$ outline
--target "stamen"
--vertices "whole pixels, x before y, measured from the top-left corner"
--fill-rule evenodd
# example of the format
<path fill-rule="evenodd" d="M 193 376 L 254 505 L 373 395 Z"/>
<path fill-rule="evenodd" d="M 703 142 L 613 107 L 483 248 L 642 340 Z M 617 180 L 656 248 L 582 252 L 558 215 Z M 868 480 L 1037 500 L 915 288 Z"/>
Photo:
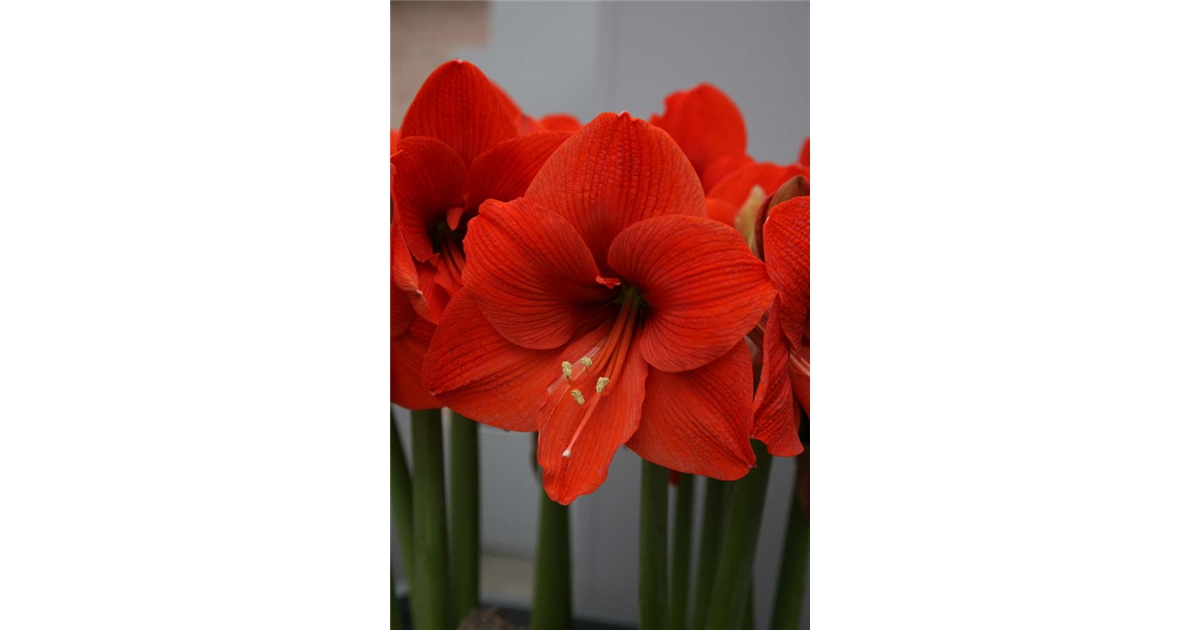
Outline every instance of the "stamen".
<path fill-rule="evenodd" d="M 636 291 L 629 291 L 601 347 L 578 360 L 586 370 L 593 369 L 604 376 L 599 375 L 595 383 L 596 396 L 586 402 L 580 389 L 569 390 L 578 404 L 587 404 L 585 413 L 575 430 L 562 456 L 567 458 L 571 456 L 573 446 L 590 420 L 606 390 L 618 377 L 624 366 L 640 320 L 640 313 L 642 302 Z M 562 365 L 564 374 L 570 382 L 572 375 L 572 362 L 564 361 Z"/>

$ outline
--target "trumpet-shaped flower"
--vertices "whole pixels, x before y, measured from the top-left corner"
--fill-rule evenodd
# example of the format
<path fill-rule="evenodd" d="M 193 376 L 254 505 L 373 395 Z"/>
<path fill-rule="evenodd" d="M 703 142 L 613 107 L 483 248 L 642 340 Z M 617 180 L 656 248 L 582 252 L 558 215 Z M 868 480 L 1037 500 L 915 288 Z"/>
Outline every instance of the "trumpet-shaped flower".
<path fill-rule="evenodd" d="M 602 114 L 566 141 L 545 164 L 522 199 L 485 203 L 467 231 L 464 248 L 471 261 L 463 276 L 463 289 L 448 306 L 431 343 L 422 378 L 431 393 L 462 414 L 504 429 L 539 432 L 538 456 L 548 497 L 565 504 L 600 487 L 616 449 L 625 444 L 645 459 L 672 469 L 728 480 L 743 476 L 755 462 L 751 447 L 752 381 L 749 352 L 743 339 L 775 297 L 764 264 L 752 255 L 734 229 L 703 217 L 705 201 L 700 183 L 686 156 L 664 131 L 624 114 Z"/>
<path fill-rule="evenodd" d="M 509 200 L 520 196 L 548 156 L 560 145 L 566 134 L 545 131 L 519 135 L 519 111 L 475 66 L 461 60 L 444 63 L 427 78 L 406 113 L 391 157 L 394 222 L 402 232 L 418 276 L 417 288 L 410 295 L 418 314 L 436 323 L 450 298 L 462 286 L 462 275 L 466 260 L 462 245 L 468 221 L 477 213 L 479 205 L 487 199 Z"/>

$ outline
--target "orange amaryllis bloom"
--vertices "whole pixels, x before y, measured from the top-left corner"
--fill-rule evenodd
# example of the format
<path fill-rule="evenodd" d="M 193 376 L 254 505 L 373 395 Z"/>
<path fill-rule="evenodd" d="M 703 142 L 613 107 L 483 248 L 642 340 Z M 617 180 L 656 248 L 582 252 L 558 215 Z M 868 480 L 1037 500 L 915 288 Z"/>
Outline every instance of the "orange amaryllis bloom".
<path fill-rule="evenodd" d="M 707 175 L 710 168 L 716 173 L 724 174 L 752 160 L 746 155 L 747 137 L 744 121 L 736 105 L 724 92 L 706 82 L 692 88 L 672 93 L 664 101 L 664 114 L 650 117 L 650 123 L 667 131 L 678 144 L 689 160 L 707 192 L 719 179 L 716 175 Z"/>
<path fill-rule="evenodd" d="M 393 170 L 392 190 L 395 212 L 393 221 L 402 232 L 419 278 L 414 304 L 419 314 L 436 323 L 452 295 L 461 287 L 465 260 L 462 244 L 468 222 L 485 199 L 509 200 L 520 196 L 548 156 L 560 145 L 565 134 L 542 132 L 520 135 L 514 114 L 500 93 L 480 70 L 469 63 L 460 60 L 444 63 L 429 76 L 418 92 L 404 117 L 391 161 Z"/>
<path fill-rule="evenodd" d="M 741 478 L 755 462 L 750 444 L 752 392 L 751 356 L 743 340 L 775 296 L 763 263 L 752 255 L 735 230 L 703 217 L 705 197 L 686 157 L 664 131 L 624 114 L 602 114 L 569 139 L 544 165 L 522 199 L 485 203 L 467 233 L 465 247 L 471 262 L 464 275 L 464 288 L 449 305 L 433 339 L 423 373 L 425 387 L 456 411 L 502 429 L 539 432 L 538 456 L 548 497 L 565 505 L 602 485 L 616 449 L 625 444 L 645 459 L 672 469 L 723 479 Z"/>

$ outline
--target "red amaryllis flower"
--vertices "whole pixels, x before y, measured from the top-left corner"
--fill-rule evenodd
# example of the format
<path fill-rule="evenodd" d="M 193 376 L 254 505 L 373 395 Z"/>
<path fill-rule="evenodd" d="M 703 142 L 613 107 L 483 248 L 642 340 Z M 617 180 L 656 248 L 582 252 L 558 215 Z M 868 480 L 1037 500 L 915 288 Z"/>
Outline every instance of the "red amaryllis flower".
<path fill-rule="evenodd" d="M 672 93 L 664 101 L 664 114 L 651 116 L 650 123 L 668 132 L 688 158 L 699 177 L 706 192 L 719 180 L 717 175 L 708 176 L 708 170 L 723 174 L 752 161 L 746 154 L 747 136 L 744 121 L 735 103 L 719 89 L 707 83 L 702 83 L 692 88 Z"/>
<path fill-rule="evenodd" d="M 419 278 L 414 303 L 418 313 L 436 323 L 452 295 L 460 288 L 465 260 L 462 244 L 468 222 L 485 199 L 509 200 L 520 196 L 548 156 L 561 144 L 564 134 L 543 132 L 520 135 L 512 107 L 481 71 L 469 63 L 460 60 L 444 63 L 427 78 L 406 113 L 399 132 L 400 137 L 392 158 L 392 194 L 395 207 L 394 223 L 401 229 Z"/>
<path fill-rule="evenodd" d="M 417 273 L 401 233 L 393 225 L 392 234 L 391 304 L 391 402 L 412 410 L 437 408 L 442 406 L 421 384 L 419 375 L 436 326 L 417 314 L 411 301 L 417 292 Z"/>
<path fill-rule="evenodd" d="M 772 208 L 763 229 L 763 246 L 770 276 L 777 287 L 788 287 L 777 296 L 768 314 L 762 342 L 762 372 L 754 402 L 754 437 L 767 445 L 767 452 L 777 457 L 791 457 L 805 450 L 799 439 L 800 421 L 800 404 L 798 398 L 800 387 L 800 342 L 804 329 L 804 321 L 808 314 L 807 278 L 804 273 L 804 235 L 797 221 L 790 220 L 803 198 L 792 198 Z"/>
<path fill-rule="evenodd" d="M 752 394 L 750 355 L 743 339 L 775 296 L 763 263 L 752 255 L 735 230 L 704 217 L 704 195 L 690 163 L 666 133 L 628 115 L 602 114 L 565 142 L 546 163 L 523 197 L 508 203 L 486 202 L 469 228 L 464 246 L 471 261 L 464 275 L 464 288 L 448 306 L 431 345 L 422 377 L 427 388 L 457 412 L 504 429 L 539 432 L 538 455 L 547 496 L 564 505 L 602 485 L 615 450 L 624 443 L 645 459 L 676 470 L 730 480 L 744 475 L 755 460 L 749 443 Z"/>

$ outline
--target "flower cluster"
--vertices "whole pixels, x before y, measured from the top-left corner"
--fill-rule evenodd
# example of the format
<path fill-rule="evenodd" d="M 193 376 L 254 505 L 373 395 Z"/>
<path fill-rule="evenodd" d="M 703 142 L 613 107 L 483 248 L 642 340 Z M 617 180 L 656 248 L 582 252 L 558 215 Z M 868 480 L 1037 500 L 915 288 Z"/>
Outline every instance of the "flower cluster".
<path fill-rule="evenodd" d="M 419 90 L 392 141 L 392 401 L 411 410 L 445 406 L 485 424 L 509 430 L 538 432 L 538 459 L 548 497 L 564 504 L 601 486 L 616 450 L 623 444 L 647 460 L 674 470 L 727 480 L 743 477 L 756 462 L 750 439 L 761 439 L 777 457 L 799 454 L 800 407 L 808 407 L 808 142 L 793 165 L 758 162 L 746 154 L 746 129 L 736 105 L 716 88 L 705 84 L 667 96 L 664 113 L 644 122 L 625 113 L 604 113 L 582 126 L 568 114 L 531 119 L 474 65 L 453 60 L 436 69 Z"/>

